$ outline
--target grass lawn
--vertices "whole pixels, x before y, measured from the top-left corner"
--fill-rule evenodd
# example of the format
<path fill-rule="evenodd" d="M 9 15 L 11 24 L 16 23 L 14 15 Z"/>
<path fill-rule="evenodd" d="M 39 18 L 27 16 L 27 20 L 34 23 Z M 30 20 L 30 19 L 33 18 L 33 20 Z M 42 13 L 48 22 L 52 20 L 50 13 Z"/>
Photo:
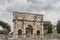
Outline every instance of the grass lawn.
<path fill-rule="evenodd" d="M 56 32 L 55 32 L 51 34 L 55 37 L 56 37 L 60 38 L 60 34 Z"/>

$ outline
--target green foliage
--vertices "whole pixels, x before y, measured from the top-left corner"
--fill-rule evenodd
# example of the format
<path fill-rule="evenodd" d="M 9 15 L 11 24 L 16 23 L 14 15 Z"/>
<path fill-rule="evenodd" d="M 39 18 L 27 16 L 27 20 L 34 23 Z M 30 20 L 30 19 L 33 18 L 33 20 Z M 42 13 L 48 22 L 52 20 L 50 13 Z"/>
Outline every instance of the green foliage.
<path fill-rule="evenodd" d="M 52 33 L 52 25 L 48 27 L 48 33 Z"/>
<path fill-rule="evenodd" d="M 60 33 L 60 19 L 57 24 L 57 33 Z"/>
<path fill-rule="evenodd" d="M 52 35 L 57 38 L 60 38 L 60 34 L 56 32 L 53 32 Z"/>
<path fill-rule="evenodd" d="M 44 30 L 47 29 L 48 31 L 48 33 L 52 33 L 52 25 L 50 21 L 44 21 L 43 26 L 44 26 Z"/>
<path fill-rule="evenodd" d="M 6 34 L 10 32 L 11 30 L 10 25 L 8 23 L 1 21 L 0 20 L 0 25 L 3 26 L 1 27 L 5 29 L 3 30 L 1 30 L 1 34 Z"/>
<path fill-rule="evenodd" d="M 7 34 L 8 31 L 6 30 L 0 30 L 0 34 Z"/>

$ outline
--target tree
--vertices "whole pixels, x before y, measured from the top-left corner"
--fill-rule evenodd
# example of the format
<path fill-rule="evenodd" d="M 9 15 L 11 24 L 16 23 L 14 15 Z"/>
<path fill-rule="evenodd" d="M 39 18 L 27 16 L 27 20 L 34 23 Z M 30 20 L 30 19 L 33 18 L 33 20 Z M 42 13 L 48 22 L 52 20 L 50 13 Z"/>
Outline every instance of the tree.
<path fill-rule="evenodd" d="M 60 33 L 60 19 L 57 24 L 57 33 Z"/>
<path fill-rule="evenodd" d="M 44 30 L 46 30 L 47 28 L 48 32 L 48 33 L 52 33 L 52 25 L 50 21 L 45 21 L 43 22 Z"/>
<path fill-rule="evenodd" d="M 3 26 L 1 27 L 5 29 L 3 30 L 1 30 L 1 34 L 8 34 L 11 30 L 10 25 L 8 23 L 1 21 L 0 22 L 0 26 Z"/>

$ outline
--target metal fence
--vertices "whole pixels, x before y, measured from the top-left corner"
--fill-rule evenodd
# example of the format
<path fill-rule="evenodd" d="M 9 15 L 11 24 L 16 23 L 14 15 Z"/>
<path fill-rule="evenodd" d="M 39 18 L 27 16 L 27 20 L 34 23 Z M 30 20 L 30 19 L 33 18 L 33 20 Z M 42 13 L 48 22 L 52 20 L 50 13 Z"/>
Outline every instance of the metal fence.
<path fill-rule="evenodd" d="M 25 36 L 21 36 L 16 40 L 60 40 L 59 38 L 55 38 L 51 35 L 42 36 L 44 37 L 42 39 L 41 36 L 31 35 L 32 36 L 27 36 L 23 37 Z M 0 35 L 0 40 L 13 40 L 13 35 Z"/>

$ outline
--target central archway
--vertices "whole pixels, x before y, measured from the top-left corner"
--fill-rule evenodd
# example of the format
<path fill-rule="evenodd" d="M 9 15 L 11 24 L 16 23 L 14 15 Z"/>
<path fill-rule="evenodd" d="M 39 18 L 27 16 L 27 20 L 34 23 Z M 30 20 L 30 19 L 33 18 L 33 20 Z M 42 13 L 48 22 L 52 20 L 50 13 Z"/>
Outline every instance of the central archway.
<path fill-rule="evenodd" d="M 27 25 L 26 30 L 26 35 L 31 34 L 32 36 L 33 32 L 33 27 L 31 25 Z"/>

